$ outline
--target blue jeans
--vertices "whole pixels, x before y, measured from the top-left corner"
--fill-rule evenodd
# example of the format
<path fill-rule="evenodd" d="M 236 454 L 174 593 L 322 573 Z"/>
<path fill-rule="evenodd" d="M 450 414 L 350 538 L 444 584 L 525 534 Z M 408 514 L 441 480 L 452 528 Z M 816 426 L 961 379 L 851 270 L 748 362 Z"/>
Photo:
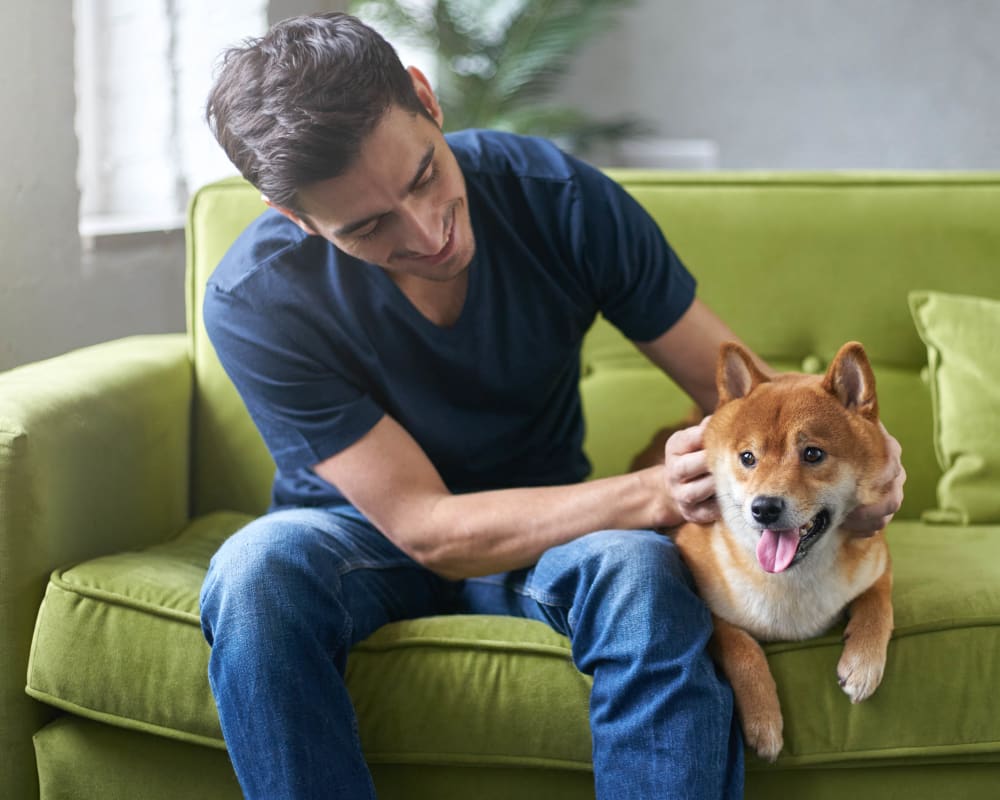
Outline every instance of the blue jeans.
<path fill-rule="evenodd" d="M 255 521 L 228 539 L 212 560 L 201 595 L 202 627 L 212 649 L 208 673 L 229 753 L 246 797 L 272 800 L 324 798 L 375 798 L 375 791 L 359 743 L 356 718 L 343 679 L 349 648 L 386 623 L 409 618 L 455 612 L 511 615 L 541 620 L 570 638 L 575 666 L 593 677 L 590 711 L 596 796 L 600 798 L 741 798 L 744 750 L 730 692 L 705 651 L 712 624 L 670 539 L 650 531 L 600 531 L 550 550 L 531 569 L 457 582 L 446 581 L 411 560 L 351 508 L 278 510 Z"/>

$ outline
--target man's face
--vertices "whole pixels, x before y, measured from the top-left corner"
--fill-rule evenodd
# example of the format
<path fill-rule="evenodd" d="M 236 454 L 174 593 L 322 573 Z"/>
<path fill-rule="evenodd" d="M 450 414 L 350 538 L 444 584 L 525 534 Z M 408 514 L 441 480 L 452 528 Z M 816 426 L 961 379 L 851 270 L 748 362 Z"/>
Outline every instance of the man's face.
<path fill-rule="evenodd" d="M 469 214 L 464 177 L 437 124 L 426 117 L 395 107 L 389 109 L 364 143 L 356 163 L 343 175 L 308 186 L 299 194 L 305 215 L 293 218 L 308 232 L 321 235 L 346 253 L 378 265 L 392 273 L 445 282 L 460 275 L 468 267 L 474 253 L 474 241 Z M 430 112 L 435 115 L 436 102 Z"/>

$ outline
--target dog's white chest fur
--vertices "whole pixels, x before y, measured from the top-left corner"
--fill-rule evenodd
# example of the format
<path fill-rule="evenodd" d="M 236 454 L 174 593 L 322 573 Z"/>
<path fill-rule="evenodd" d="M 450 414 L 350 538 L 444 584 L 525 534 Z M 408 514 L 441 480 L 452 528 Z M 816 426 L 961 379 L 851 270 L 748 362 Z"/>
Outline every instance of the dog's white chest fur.
<path fill-rule="evenodd" d="M 884 559 L 861 565 L 851 577 L 845 576 L 836 563 L 837 548 L 834 539 L 842 534 L 830 530 L 823 541 L 801 562 L 780 573 L 768 575 L 757 565 L 752 554 L 743 550 L 734 553 L 719 536 L 714 536 L 713 546 L 722 568 L 720 576 L 728 590 L 713 591 L 707 600 L 714 613 L 745 630 L 760 641 L 799 640 L 818 635 L 828 630 L 838 619 L 848 604 L 876 580 L 885 567 Z M 742 565 L 734 564 L 735 559 L 742 560 Z"/>

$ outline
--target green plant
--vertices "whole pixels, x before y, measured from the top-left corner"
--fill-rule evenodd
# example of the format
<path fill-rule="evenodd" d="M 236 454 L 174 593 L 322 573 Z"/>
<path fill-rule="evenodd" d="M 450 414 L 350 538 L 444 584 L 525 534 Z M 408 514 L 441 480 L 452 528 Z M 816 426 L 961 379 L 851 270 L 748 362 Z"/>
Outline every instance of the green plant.
<path fill-rule="evenodd" d="M 550 98 L 572 64 L 572 58 L 584 42 L 613 24 L 618 11 L 633 0 L 384 0 L 363 0 L 352 3 L 352 11 L 381 31 L 391 41 L 428 52 L 434 64 L 431 77 L 444 112 L 446 130 L 479 127 L 545 136 L 557 140 L 571 151 L 584 152 L 597 142 L 640 135 L 645 129 L 636 119 L 597 120 L 569 106 L 553 104 Z"/>

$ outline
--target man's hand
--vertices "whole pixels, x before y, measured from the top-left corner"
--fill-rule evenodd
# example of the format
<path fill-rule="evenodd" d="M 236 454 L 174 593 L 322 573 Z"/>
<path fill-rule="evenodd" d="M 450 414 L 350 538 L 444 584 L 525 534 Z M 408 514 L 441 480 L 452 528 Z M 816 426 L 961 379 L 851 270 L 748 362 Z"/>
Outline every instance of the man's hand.
<path fill-rule="evenodd" d="M 848 515 L 842 526 L 851 531 L 858 537 L 864 538 L 869 537 L 885 528 L 899 509 L 903 499 L 903 485 L 906 479 L 906 473 L 901 461 L 901 447 L 897 440 L 891 436 L 880 421 L 879 425 L 886 441 L 887 461 L 877 481 L 877 485 L 881 487 L 881 496 L 875 502 L 857 507 Z"/>
<path fill-rule="evenodd" d="M 704 448 L 704 427 L 710 417 L 706 417 L 699 425 L 677 431 L 667 439 L 664 449 L 664 460 L 665 480 L 667 490 L 681 516 L 687 521 L 703 524 L 709 524 L 719 519 L 720 515 L 715 497 L 715 480 L 708 470 L 707 457 Z"/>

